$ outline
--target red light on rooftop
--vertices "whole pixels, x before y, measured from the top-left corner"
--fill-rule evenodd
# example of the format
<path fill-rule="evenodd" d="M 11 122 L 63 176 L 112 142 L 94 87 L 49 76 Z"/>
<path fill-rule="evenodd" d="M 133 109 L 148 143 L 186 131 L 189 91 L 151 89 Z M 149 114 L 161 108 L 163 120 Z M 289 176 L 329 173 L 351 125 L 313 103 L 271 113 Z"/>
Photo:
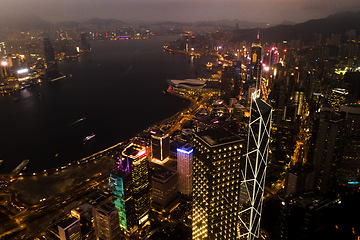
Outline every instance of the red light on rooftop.
<path fill-rule="evenodd" d="M 145 148 L 141 150 L 137 153 L 136 157 L 141 157 L 145 155 L 147 153 L 146 148 Z"/>
<path fill-rule="evenodd" d="M 287 52 L 287 49 L 284 49 L 284 52 Z"/>

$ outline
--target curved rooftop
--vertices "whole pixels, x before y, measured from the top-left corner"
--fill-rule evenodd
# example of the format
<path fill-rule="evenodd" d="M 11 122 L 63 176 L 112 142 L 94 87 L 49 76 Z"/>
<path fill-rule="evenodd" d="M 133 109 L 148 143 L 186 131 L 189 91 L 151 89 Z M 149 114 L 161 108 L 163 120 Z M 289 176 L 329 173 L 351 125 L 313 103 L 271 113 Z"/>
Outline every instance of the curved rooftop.
<path fill-rule="evenodd" d="M 196 79 L 192 79 L 176 80 L 168 79 L 167 81 L 169 85 L 177 87 L 179 87 L 187 89 L 193 89 L 202 88 L 206 86 L 206 82 L 202 80 Z"/>

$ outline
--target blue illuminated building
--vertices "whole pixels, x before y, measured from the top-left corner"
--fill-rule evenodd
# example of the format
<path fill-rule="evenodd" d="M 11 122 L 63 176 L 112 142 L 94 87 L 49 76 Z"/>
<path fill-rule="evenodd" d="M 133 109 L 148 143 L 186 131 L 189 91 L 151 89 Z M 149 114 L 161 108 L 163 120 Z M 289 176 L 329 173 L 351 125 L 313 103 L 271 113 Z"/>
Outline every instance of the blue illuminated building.
<path fill-rule="evenodd" d="M 179 185 L 179 190 L 182 194 L 189 195 L 190 197 L 192 190 L 192 176 L 193 154 L 193 146 L 190 144 L 186 144 L 185 146 L 181 148 L 177 148 L 177 167 L 179 179 L 178 180 Z"/>

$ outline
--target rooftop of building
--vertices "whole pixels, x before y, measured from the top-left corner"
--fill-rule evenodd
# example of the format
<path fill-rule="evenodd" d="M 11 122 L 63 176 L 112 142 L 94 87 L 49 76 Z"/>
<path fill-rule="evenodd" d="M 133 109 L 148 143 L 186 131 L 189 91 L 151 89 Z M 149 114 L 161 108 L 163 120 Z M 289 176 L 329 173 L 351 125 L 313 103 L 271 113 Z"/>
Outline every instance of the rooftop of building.
<path fill-rule="evenodd" d="M 132 143 L 131 143 L 122 151 L 122 155 L 128 157 L 135 158 L 143 156 L 145 153 L 146 155 L 146 148 L 136 144 Z"/>
<path fill-rule="evenodd" d="M 173 176 L 177 174 L 174 170 L 163 167 L 159 167 L 157 168 L 156 168 L 152 177 L 157 179 L 165 181 L 166 180 L 173 177 Z"/>
<path fill-rule="evenodd" d="M 310 173 L 314 170 L 313 167 L 314 166 L 309 164 L 303 165 L 298 164 L 289 169 L 289 173 L 290 172 L 295 175 L 305 174 Z"/>
<path fill-rule="evenodd" d="M 226 129 L 221 127 L 219 128 L 214 128 L 203 131 L 195 134 L 196 135 L 204 142 L 208 145 L 212 147 L 232 142 L 240 141 L 244 140 L 242 138 Z"/>
<path fill-rule="evenodd" d="M 106 213 L 109 214 L 115 210 L 114 204 L 111 202 L 106 202 L 108 203 L 104 203 L 98 206 L 97 209 L 100 209 Z"/>
<path fill-rule="evenodd" d="M 64 229 L 68 228 L 71 225 L 77 221 L 78 221 L 78 219 L 74 217 L 72 217 L 65 219 L 66 220 L 60 222 L 58 226 L 59 226 Z"/>
<path fill-rule="evenodd" d="M 193 149 L 193 145 L 189 143 L 186 143 L 185 145 L 180 148 L 181 149 L 187 151 L 191 151 L 189 150 Z"/>

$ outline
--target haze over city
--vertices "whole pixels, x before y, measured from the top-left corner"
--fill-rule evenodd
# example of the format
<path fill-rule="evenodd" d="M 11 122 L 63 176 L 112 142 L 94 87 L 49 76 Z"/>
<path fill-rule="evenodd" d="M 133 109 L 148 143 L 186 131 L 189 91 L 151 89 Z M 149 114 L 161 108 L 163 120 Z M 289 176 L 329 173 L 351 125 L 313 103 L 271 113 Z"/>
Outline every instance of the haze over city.
<path fill-rule="evenodd" d="M 239 240 L 360 240 L 360 60 L 360 0 L 85 0 L 0 0 L 0 110 L 0 239 L 23 240 L 216 240 L 220 239 Z"/>
<path fill-rule="evenodd" d="M 266 22 L 272 24 L 278 24 L 284 22 L 301 22 L 315 18 L 321 18 L 335 13 L 347 11 L 355 11 L 360 9 L 360 1 L 348 0 L 341 1 L 333 0 L 307 0 L 303 1 L 299 0 L 242 0 L 238 1 L 230 0 L 198 0 L 194 1 L 190 0 L 178 0 L 174 1 L 164 0 L 106 0 L 102 1 L 96 0 L 80 0 L 76 1 L 68 0 L 57 1 L 53 0 L 46 1 L 42 0 L 29 0 L 7 1 L 2 0 L 2 9 L 7 9 L 5 14 L 12 15 L 22 15 L 26 14 L 39 16 L 45 20 L 53 22 L 74 20 L 78 21 L 85 20 L 96 17 L 101 18 L 114 18 L 125 21 L 142 21 L 147 22 L 151 21 L 155 22 L 160 21 L 177 21 L 184 22 L 214 20 L 225 19 L 236 19 L 257 22 Z"/>

